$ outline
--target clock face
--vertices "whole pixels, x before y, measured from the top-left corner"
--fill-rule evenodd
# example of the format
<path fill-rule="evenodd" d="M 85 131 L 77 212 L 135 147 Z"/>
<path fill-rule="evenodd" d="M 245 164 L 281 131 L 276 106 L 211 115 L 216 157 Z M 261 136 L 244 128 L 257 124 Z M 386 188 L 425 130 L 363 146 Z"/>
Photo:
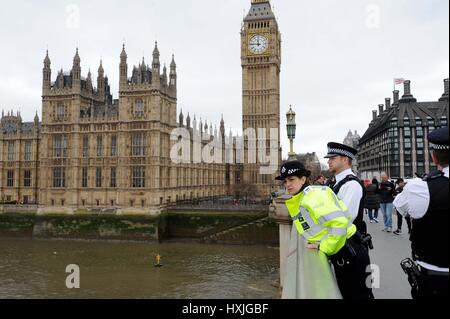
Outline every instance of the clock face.
<path fill-rule="evenodd" d="M 255 35 L 253 36 L 252 36 L 249 43 L 249 47 L 250 51 L 254 54 L 261 54 L 265 52 L 267 50 L 268 46 L 268 40 L 265 36 L 259 35 Z"/>
<path fill-rule="evenodd" d="M 15 124 L 13 123 L 6 123 L 4 126 L 4 130 L 7 132 L 16 132 L 17 130 L 17 128 Z"/>

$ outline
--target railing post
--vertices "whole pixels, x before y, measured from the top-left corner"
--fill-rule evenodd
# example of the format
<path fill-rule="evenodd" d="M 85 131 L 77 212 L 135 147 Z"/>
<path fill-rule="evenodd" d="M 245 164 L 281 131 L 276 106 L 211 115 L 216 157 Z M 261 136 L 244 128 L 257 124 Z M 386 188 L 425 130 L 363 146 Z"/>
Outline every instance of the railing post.
<path fill-rule="evenodd" d="M 285 204 L 286 201 L 292 197 L 289 195 L 282 195 L 274 200 L 275 212 L 274 219 L 279 225 L 279 231 L 280 253 L 280 288 L 283 289 L 283 285 L 286 271 L 287 256 L 288 254 L 291 234 L 292 222 L 291 218 L 289 217 L 289 213 Z"/>
<path fill-rule="evenodd" d="M 282 297 L 284 299 L 341 299 L 342 297 L 340 292 L 334 275 L 327 257 L 324 253 L 306 248 L 306 242 L 304 238 L 298 234 L 297 230 L 293 227 L 291 235 L 288 257 L 286 263 L 286 272 Z"/>

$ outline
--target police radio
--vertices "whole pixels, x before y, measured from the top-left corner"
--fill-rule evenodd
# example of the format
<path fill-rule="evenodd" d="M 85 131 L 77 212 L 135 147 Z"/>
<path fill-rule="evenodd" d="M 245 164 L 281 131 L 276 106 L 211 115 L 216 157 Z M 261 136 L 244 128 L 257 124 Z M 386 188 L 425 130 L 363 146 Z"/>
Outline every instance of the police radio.
<path fill-rule="evenodd" d="M 409 258 L 405 258 L 407 259 L 402 260 L 400 264 L 403 270 L 407 275 L 408 277 L 408 281 L 413 289 L 418 289 L 418 288 L 420 281 L 421 275 L 420 270 L 416 263 L 412 260 Z"/>

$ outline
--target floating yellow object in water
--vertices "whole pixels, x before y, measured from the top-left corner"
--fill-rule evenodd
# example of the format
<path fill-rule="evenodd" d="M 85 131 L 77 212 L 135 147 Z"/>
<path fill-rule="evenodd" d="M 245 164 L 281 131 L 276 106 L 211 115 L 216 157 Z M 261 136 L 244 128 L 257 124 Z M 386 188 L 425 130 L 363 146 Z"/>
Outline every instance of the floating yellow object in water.
<path fill-rule="evenodd" d="M 158 253 L 155 257 L 156 261 L 156 264 L 153 265 L 156 267 L 160 267 L 164 266 L 160 263 L 161 257 Z"/>

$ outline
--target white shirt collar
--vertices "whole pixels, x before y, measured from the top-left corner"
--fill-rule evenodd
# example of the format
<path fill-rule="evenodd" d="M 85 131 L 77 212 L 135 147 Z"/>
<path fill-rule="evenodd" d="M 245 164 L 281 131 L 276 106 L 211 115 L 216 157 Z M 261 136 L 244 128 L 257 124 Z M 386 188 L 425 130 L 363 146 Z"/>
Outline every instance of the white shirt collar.
<path fill-rule="evenodd" d="M 449 166 L 448 166 L 444 168 L 443 167 L 444 176 L 448 178 L 449 178 Z"/>
<path fill-rule="evenodd" d="M 337 184 L 341 181 L 346 177 L 349 175 L 355 175 L 350 168 L 340 173 L 335 176 L 336 181 L 336 185 Z"/>

